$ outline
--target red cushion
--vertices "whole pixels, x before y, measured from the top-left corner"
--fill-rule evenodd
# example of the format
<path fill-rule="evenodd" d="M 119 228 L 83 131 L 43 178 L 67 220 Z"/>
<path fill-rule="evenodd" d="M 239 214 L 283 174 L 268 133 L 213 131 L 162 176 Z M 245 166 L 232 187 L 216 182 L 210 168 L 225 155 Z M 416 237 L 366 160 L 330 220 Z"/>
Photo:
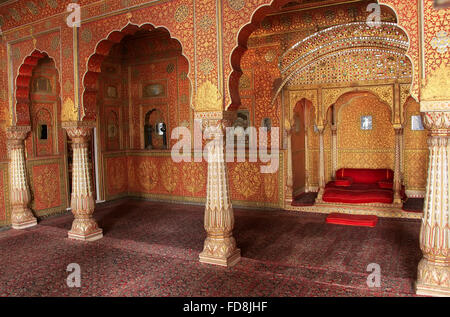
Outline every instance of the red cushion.
<path fill-rule="evenodd" d="M 378 181 L 377 183 L 379 187 L 379 188 L 386 189 L 393 189 L 393 182 L 389 181 Z"/>
<path fill-rule="evenodd" d="M 346 177 L 351 177 L 354 183 L 371 184 L 375 184 L 379 181 L 392 181 L 394 173 L 391 169 L 361 169 L 343 168 L 336 171 L 336 179 L 342 179 Z"/>
<path fill-rule="evenodd" d="M 326 223 L 346 225 L 359 226 L 375 227 L 378 221 L 378 217 L 377 216 L 369 215 L 355 215 L 347 214 L 331 213 L 326 219 Z"/>
<path fill-rule="evenodd" d="M 342 179 L 336 179 L 334 183 L 335 183 L 336 186 L 341 187 L 348 187 L 352 185 L 353 181 L 354 180 L 350 177 L 346 177 Z"/>
<path fill-rule="evenodd" d="M 355 190 L 350 190 L 346 188 L 342 189 L 338 187 L 332 188 L 331 187 L 324 190 L 323 201 L 327 202 L 350 203 L 354 204 L 361 203 L 384 203 L 389 204 L 393 202 L 393 193 L 391 190 L 379 189 Z"/>

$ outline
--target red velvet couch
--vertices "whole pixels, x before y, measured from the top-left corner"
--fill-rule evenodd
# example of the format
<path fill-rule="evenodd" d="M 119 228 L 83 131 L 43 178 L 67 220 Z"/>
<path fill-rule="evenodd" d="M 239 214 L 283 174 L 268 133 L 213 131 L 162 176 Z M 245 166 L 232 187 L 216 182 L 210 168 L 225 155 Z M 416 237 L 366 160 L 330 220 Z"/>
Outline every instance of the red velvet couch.
<path fill-rule="evenodd" d="M 393 202 L 394 191 L 393 190 L 393 182 L 394 172 L 389 169 L 358 169 L 345 168 L 337 170 L 335 181 L 332 181 L 327 184 L 323 196 L 323 201 L 327 202 L 346 203 L 356 204 L 359 203 L 384 203 L 389 204 Z"/>

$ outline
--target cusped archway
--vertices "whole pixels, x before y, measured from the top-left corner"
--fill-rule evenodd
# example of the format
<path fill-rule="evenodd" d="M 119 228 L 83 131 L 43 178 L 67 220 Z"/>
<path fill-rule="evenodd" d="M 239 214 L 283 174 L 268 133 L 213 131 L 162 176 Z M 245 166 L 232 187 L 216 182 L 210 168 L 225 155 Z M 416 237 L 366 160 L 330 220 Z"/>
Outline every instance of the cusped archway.
<path fill-rule="evenodd" d="M 31 126 L 30 101 L 30 95 L 32 83 L 33 72 L 40 61 L 48 57 L 54 65 L 54 59 L 44 52 L 35 49 L 31 54 L 26 57 L 20 67 L 15 81 L 14 100 L 15 101 L 14 108 L 12 113 L 13 125 L 27 126 Z M 59 74 L 59 72 L 55 64 L 54 66 Z"/>
<path fill-rule="evenodd" d="M 115 45 L 120 43 L 125 37 L 135 35 L 141 32 L 149 32 L 156 31 L 167 34 L 171 41 L 176 42 L 179 47 L 181 54 L 189 65 L 189 60 L 183 52 L 182 44 L 179 40 L 172 37 L 168 29 L 164 27 L 156 27 L 148 22 L 139 26 L 134 24 L 128 23 L 125 27 L 120 30 L 113 31 L 104 39 L 99 42 L 96 46 L 95 51 L 89 58 L 87 62 L 87 70 L 82 79 L 82 105 L 80 111 L 80 120 L 93 121 L 96 119 L 96 111 L 98 88 L 98 79 L 102 69 L 102 62 L 109 56 L 112 49 Z M 192 87 L 189 73 L 185 75 L 189 82 L 189 86 Z M 191 105 L 191 100 L 189 100 L 189 104 Z"/>
<path fill-rule="evenodd" d="M 280 70 L 283 74 L 281 83 L 273 95 L 272 106 L 285 83 L 305 70 L 306 66 L 314 62 L 321 62 L 321 58 L 325 56 L 335 57 L 341 49 L 350 48 L 362 51 L 377 50 L 376 54 L 386 50 L 395 55 L 401 56 L 412 66 L 408 51 L 410 44 L 409 38 L 404 29 L 396 23 L 390 23 L 382 22 L 379 27 L 370 27 L 364 19 L 357 22 L 340 25 L 316 32 L 289 48 L 282 56 L 280 63 Z M 242 74 L 241 59 L 247 49 L 247 43 L 251 33 L 255 31 L 266 16 L 279 11 L 294 4 L 289 1 L 280 1 L 274 0 L 269 4 L 260 6 L 254 13 L 249 23 L 240 30 L 237 39 L 237 44 L 230 57 L 232 71 L 228 79 L 231 102 L 228 106 L 229 110 L 237 109 L 240 105 L 239 80 Z M 396 18 L 397 13 L 389 6 L 381 5 L 381 12 L 387 12 Z"/>

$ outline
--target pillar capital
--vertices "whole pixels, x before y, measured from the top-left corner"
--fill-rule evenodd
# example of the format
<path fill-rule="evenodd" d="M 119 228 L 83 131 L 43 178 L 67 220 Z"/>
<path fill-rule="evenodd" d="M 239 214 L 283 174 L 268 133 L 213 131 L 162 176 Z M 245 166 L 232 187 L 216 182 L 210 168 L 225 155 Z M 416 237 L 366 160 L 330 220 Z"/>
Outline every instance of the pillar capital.
<path fill-rule="evenodd" d="M 319 134 L 323 134 L 324 132 L 325 126 L 323 125 L 317 125 L 317 129 L 319 133 Z"/>
<path fill-rule="evenodd" d="M 95 122 L 91 122 L 89 121 L 87 122 L 64 122 L 63 121 L 62 126 L 67 132 L 68 136 L 72 139 L 74 143 L 86 143 L 89 139 L 95 126 Z"/>
<path fill-rule="evenodd" d="M 11 140 L 18 140 L 22 141 L 26 138 L 28 134 L 31 130 L 31 126 L 11 126 L 6 129 L 6 134 L 8 141 Z"/>
<path fill-rule="evenodd" d="M 219 128 L 223 130 L 227 127 L 231 127 L 237 116 L 237 111 L 219 111 L 217 112 L 195 112 L 194 119 L 202 121 L 202 130 L 209 128 Z"/>
<path fill-rule="evenodd" d="M 427 129 L 431 131 L 431 136 L 450 136 L 450 110 L 448 111 L 437 111 L 423 112 L 422 115 L 424 125 Z"/>
<path fill-rule="evenodd" d="M 14 149 L 20 149 L 24 148 L 24 141 L 31 130 L 31 126 L 12 126 L 7 128 L 6 132 L 7 142 L 7 147 L 9 152 Z"/>

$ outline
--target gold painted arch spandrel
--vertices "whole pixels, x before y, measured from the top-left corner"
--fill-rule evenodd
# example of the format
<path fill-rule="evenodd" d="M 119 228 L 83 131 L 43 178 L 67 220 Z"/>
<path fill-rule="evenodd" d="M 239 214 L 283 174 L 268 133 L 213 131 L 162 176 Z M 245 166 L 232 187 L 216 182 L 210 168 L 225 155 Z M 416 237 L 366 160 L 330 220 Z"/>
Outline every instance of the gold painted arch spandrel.
<path fill-rule="evenodd" d="M 194 107 L 195 111 L 200 112 L 221 111 L 223 107 L 223 99 L 221 94 L 216 87 L 211 81 L 207 80 L 198 88 L 196 95 L 194 99 Z"/>
<path fill-rule="evenodd" d="M 78 108 L 70 97 L 67 97 L 62 106 L 62 118 L 61 118 L 63 122 L 73 122 L 78 121 Z"/>

